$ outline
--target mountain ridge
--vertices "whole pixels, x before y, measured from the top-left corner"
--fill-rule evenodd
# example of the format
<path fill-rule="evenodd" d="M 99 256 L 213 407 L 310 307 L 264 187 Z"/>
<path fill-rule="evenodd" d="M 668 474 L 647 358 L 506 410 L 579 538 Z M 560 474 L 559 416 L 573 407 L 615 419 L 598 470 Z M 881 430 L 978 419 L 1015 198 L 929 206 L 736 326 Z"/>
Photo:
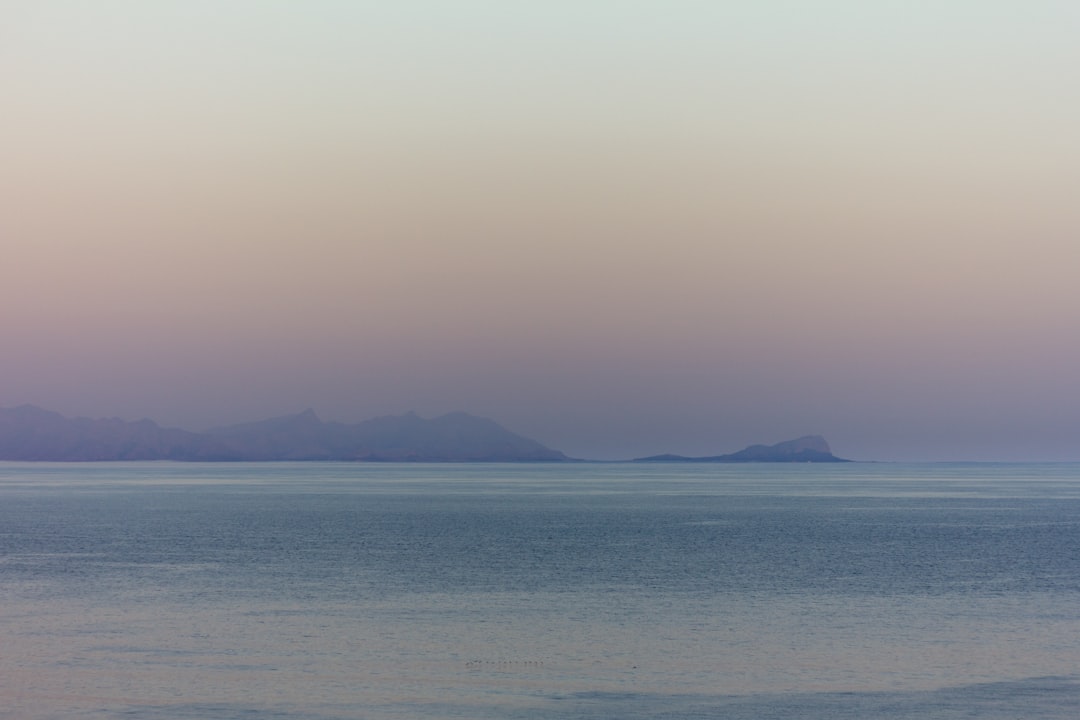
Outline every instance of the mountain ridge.
<path fill-rule="evenodd" d="M 119 418 L 71 418 L 30 404 L 0 410 L 0 461 L 112 461 L 147 460 L 200 461 L 341 461 L 372 462 L 573 462 L 578 460 L 507 429 L 493 420 L 458 411 L 425 420 L 414 412 L 376 417 L 356 423 L 325 422 L 310 408 L 298 413 L 215 428 L 200 433 L 160 426 L 152 420 L 125 421 Z M 851 462 L 835 456 L 821 435 L 810 435 L 772 445 L 751 445 L 735 453 L 702 457 L 688 457 L 669 454 L 635 458 L 631 462 L 747 463 L 751 462 Z"/>
<path fill-rule="evenodd" d="M 397 416 L 384 416 L 352 424 L 323 421 L 310 409 L 296 414 L 222 427 L 199 433 L 159 426 L 151 420 L 125 421 L 118 418 L 99 419 L 71 418 L 29 404 L 8 409 L 0 408 L 0 460 L 51 461 L 169 460 L 186 461 L 281 461 L 288 460 L 460 462 L 564 462 L 572 459 L 538 442 L 512 432 L 492 420 L 458 412 L 426 420 L 413 413 Z"/>

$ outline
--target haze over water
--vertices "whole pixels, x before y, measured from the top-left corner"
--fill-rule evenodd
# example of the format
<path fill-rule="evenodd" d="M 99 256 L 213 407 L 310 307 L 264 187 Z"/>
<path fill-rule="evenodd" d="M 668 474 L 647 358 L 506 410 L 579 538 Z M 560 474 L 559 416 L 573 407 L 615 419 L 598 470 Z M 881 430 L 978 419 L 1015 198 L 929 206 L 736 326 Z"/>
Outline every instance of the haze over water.
<path fill-rule="evenodd" d="M 279 464 L 0 464 L 0 470 L 0 717 L 15 720 L 137 718 L 428 719 L 746 718 L 951 718 L 1072 720 L 1080 700 L 1080 465 L 861 465 L 825 466 Z"/>
<path fill-rule="evenodd" d="M 152 420 L 193 430 L 314 409 L 326 420 L 353 421 L 414 410 L 426 416 L 459 410 L 489 417 L 574 457 L 625 458 L 664 453 L 706 455 L 822 433 L 840 456 L 862 459 L 1075 460 L 1080 418 L 1077 268 L 1080 264 L 1080 83 L 1080 5 L 1066 0 L 901 2 L 500 1 L 186 0 L 9 0 L 0 5 L 0 80 L 4 88 L 0 175 L 0 334 L 0 407 L 31 403 L 70 415 Z"/>

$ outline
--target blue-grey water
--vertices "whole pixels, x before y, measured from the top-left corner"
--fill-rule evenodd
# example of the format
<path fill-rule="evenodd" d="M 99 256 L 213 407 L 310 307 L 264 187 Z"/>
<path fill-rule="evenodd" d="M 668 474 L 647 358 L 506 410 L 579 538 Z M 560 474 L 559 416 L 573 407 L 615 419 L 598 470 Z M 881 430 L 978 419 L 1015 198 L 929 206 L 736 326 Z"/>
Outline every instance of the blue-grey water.
<path fill-rule="evenodd" d="M 370 719 L 612 719 L 1069 718 L 1080 712 L 1080 465 L 642 465 L 90 464 L 0 464 L 0 719 L 187 718 Z"/>

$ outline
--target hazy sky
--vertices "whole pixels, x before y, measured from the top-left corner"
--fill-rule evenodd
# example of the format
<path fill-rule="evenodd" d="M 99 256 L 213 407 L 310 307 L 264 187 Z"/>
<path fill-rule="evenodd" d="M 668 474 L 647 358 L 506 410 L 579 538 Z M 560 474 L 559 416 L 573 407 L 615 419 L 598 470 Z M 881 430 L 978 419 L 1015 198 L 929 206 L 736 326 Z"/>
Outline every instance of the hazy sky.
<path fill-rule="evenodd" d="M 664 452 L 709 454 L 821 432 L 842 456 L 860 459 L 1080 459 L 1080 4 L 1072 0 L 741 0 L 370 0 L 0 0 L 0 407 L 30 402 L 71 415 L 143 418 L 190 429 L 314 409 L 325 419 L 352 421 L 413 410 L 428 416 L 458 409 L 490 417 L 571 455 L 612 459 Z"/>

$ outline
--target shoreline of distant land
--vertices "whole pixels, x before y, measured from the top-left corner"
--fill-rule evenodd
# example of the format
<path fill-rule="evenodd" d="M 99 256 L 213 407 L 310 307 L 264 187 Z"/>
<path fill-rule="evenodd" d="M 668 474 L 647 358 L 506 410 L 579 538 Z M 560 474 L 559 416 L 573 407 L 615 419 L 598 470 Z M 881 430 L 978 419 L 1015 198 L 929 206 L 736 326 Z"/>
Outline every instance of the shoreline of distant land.
<path fill-rule="evenodd" d="M 71 418 L 30 404 L 0 409 L 0 461 L 91 462 L 168 460 L 186 462 L 342 461 L 357 462 L 510 462 L 571 463 L 577 462 L 690 463 L 839 463 L 852 462 L 835 456 L 821 435 L 810 435 L 772 445 L 752 445 L 734 453 L 701 457 L 659 455 L 625 460 L 605 461 L 574 458 L 509 430 L 493 420 L 457 411 L 426 420 L 414 413 L 383 416 L 357 423 L 324 422 L 310 409 L 301 413 L 196 432 L 162 427 L 151 420 L 128 421 L 117 418 Z"/>

